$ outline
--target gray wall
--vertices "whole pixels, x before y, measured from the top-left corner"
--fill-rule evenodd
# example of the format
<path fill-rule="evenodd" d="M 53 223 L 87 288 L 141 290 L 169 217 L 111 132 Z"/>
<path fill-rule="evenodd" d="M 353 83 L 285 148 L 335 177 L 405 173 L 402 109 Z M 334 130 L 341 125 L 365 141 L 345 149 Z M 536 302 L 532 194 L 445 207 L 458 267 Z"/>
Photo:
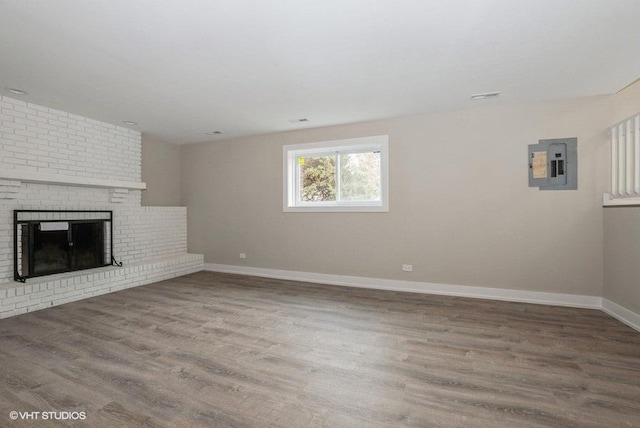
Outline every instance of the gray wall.
<path fill-rule="evenodd" d="M 290 132 L 184 146 L 181 153 L 182 203 L 188 207 L 189 252 L 205 253 L 205 262 L 356 276 L 601 296 L 603 269 L 603 216 L 601 202 L 608 178 L 608 139 L 613 97 L 604 96 L 560 101 L 510 105 L 487 104 L 468 110 Z M 390 135 L 390 213 L 282 213 L 282 145 L 382 134 Z M 541 191 L 527 186 L 527 146 L 542 138 L 578 137 L 579 185 L 578 191 Z M 402 263 L 413 264 L 414 272 L 401 272 Z M 247 260 L 239 260 L 239 252 L 247 253 Z"/>
<path fill-rule="evenodd" d="M 604 209 L 604 297 L 640 315 L 640 207 L 611 207 Z"/>
<path fill-rule="evenodd" d="M 604 273 L 603 280 L 604 286 L 603 297 L 640 315 L 640 207 L 612 207 L 604 209 Z M 611 125 L 639 112 L 640 108 L 640 80 L 614 96 L 614 111 Z"/>
<path fill-rule="evenodd" d="M 142 192 L 142 204 L 145 206 L 179 206 L 181 202 L 180 167 L 180 146 L 168 143 L 143 135 L 142 138 L 142 181 L 147 184 L 147 189 Z"/>

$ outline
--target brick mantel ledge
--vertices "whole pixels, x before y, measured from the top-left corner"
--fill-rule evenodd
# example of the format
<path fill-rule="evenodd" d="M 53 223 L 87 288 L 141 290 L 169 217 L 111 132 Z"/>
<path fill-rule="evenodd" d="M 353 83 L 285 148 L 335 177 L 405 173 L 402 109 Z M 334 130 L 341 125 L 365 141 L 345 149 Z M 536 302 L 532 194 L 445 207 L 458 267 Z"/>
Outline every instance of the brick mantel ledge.
<path fill-rule="evenodd" d="M 22 171 L 18 169 L 0 169 L 0 180 L 8 180 L 35 183 L 61 185 L 87 187 L 121 189 L 146 190 L 146 183 L 142 182 L 137 182 L 123 181 L 90 177 L 61 175 L 29 171 Z"/>

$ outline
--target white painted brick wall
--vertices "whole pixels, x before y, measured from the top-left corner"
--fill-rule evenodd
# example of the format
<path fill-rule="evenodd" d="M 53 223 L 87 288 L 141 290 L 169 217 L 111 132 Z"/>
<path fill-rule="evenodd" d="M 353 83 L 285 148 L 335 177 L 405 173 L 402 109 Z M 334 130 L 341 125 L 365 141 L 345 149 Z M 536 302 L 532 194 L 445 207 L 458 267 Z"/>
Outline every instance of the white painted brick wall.
<path fill-rule="evenodd" d="M 35 279 L 29 284 L 10 283 L 0 284 L 0 319 L 16 315 L 116 291 L 172 278 L 203 270 L 203 255 L 195 254 L 183 254 L 169 258 L 157 259 L 152 262 L 135 263 L 125 267 L 111 267 L 89 270 L 84 273 L 64 274 Z"/>
<path fill-rule="evenodd" d="M 60 111 L 32 104 L 6 97 L 0 95 L 0 165 L 5 169 L 17 169 L 36 172 L 136 182 L 141 181 L 141 133 L 133 130 Z"/>
<path fill-rule="evenodd" d="M 114 246 L 117 250 L 116 255 L 122 262 L 146 261 L 175 254 L 187 253 L 187 238 L 186 207 L 136 207 L 124 209 L 120 208 L 114 211 Z"/>
<path fill-rule="evenodd" d="M 0 318 L 141 284 L 172 277 L 203 269 L 203 256 L 187 254 L 187 240 L 186 207 L 141 207 L 141 190 L 113 189 L 18 182 L 14 180 L 0 180 Z M 135 182 L 141 182 L 141 136 L 139 132 L 60 111 L 0 96 L 0 169 Z M 107 276 L 93 275 L 94 270 L 67 274 L 64 280 L 32 279 L 25 285 L 13 281 L 13 209 L 60 210 L 113 210 L 114 256 L 125 265 L 120 269 L 111 268 Z"/>
<path fill-rule="evenodd" d="M 42 210 L 113 210 L 114 255 L 118 261 L 127 264 L 147 261 L 168 256 L 185 254 L 187 250 L 186 207 L 144 207 L 140 205 L 141 191 L 130 191 L 123 203 L 110 203 L 110 189 L 104 189 L 23 183 L 16 199 L 0 200 L 0 283 L 13 279 L 13 209 Z"/>

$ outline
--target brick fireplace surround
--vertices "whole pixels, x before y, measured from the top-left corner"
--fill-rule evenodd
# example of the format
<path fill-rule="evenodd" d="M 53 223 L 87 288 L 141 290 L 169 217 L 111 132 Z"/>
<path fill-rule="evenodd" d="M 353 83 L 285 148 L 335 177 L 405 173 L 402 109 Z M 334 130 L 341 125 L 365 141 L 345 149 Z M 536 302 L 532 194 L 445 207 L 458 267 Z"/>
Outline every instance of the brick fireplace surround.
<path fill-rule="evenodd" d="M 141 193 L 146 186 L 141 180 L 141 132 L 5 97 L 0 97 L 0 319 L 97 295 L 171 278 L 203 270 L 203 255 L 187 253 L 186 207 L 141 207 Z M 35 210 L 112 210 L 114 218 L 113 229 L 113 254 L 124 266 L 113 266 L 29 279 L 25 284 L 13 281 L 13 213 L 14 209 Z"/>

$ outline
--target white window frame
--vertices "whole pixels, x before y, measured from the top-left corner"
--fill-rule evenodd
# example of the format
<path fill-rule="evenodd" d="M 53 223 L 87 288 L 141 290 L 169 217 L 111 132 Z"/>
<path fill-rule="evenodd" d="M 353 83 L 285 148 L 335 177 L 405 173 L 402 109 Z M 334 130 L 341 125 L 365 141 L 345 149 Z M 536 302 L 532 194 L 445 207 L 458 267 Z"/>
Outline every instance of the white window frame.
<path fill-rule="evenodd" d="M 377 136 L 299 144 L 283 145 L 283 174 L 284 191 L 283 212 L 389 212 L 389 205 L 388 184 L 389 180 L 388 153 L 388 135 Z M 381 201 L 339 201 L 303 202 L 298 199 L 300 195 L 297 158 L 301 155 L 308 156 L 318 156 L 337 153 L 356 153 L 369 150 L 380 151 Z"/>

